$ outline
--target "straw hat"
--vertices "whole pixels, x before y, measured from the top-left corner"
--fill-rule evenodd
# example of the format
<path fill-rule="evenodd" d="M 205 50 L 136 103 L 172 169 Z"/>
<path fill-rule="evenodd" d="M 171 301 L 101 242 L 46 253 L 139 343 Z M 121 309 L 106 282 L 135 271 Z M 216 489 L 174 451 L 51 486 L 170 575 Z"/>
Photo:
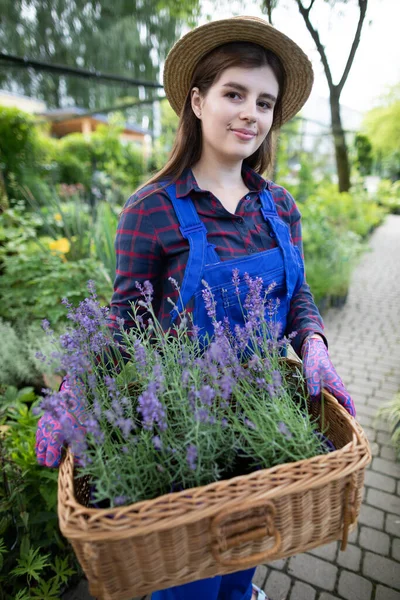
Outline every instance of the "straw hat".
<path fill-rule="evenodd" d="M 189 89 L 195 67 L 201 58 L 217 47 L 226 43 L 238 41 L 252 42 L 272 51 L 281 59 L 285 72 L 286 87 L 282 100 L 282 123 L 290 120 L 302 107 L 310 94 L 313 82 L 313 73 L 311 63 L 305 54 L 296 43 L 262 19 L 255 17 L 241 16 L 211 22 L 193 29 L 176 42 L 167 57 L 164 70 L 164 87 L 166 95 L 174 111 L 179 115 L 184 105 Z"/>

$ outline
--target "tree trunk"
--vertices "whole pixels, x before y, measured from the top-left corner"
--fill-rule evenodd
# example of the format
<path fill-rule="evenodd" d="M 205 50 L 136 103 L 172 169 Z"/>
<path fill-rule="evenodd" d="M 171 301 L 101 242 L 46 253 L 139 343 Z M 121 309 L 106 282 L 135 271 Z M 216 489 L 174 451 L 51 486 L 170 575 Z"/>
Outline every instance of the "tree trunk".
<path fill-rule="evenodd" d="M 340 192 L 347 192 L 350 188 L 350 168 L 348 155 L 348 151 L 345 138 L 345 134 L 341 121 L 339 95 L 336 90 L 331 88 L 330 91 L 330 103 L 331 115 L 332 131 L 334 140 L 335 154 L 338 177 L 338 186 Z"/>

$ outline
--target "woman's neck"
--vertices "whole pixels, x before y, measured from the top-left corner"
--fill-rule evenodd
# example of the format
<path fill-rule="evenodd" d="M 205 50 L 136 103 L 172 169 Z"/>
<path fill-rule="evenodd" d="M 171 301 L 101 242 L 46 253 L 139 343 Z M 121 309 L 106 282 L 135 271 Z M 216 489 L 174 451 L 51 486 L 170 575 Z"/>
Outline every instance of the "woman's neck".
<path fill-rule="evenodd" d="M 192 168 L 193 173 L 198 184 L 201 189 L 210 190 L 221 188 L 226 189 L 236 189 L 243 186 L 242 171 L 242 161 L 229 164 L 221 164 L 217 161 L 211 162 L 201 158 Z"/>

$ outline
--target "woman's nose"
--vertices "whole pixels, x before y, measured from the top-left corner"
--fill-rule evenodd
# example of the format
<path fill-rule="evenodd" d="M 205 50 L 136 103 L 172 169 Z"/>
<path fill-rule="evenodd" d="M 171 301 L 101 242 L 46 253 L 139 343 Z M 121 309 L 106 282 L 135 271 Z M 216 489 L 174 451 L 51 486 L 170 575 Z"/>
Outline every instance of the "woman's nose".
<path fill-rule="evenodd" d="M 256 121 L 256 106 L 251 103 L 248 103 L 245 107 L 244 105 L 240 114 L 240 118 L 247 121 L 252 122 Z"/>

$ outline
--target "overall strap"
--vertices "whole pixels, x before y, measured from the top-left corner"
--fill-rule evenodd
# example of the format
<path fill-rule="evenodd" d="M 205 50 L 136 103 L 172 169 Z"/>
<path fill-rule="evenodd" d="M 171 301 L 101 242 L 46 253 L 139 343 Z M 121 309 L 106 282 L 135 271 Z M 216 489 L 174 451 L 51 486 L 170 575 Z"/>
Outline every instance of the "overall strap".
<path fill-rule="evenodd" d="M 286 285 L 288 298 L 291 299 L 295 290 L 298 278 L 298 273 L 294 262 L 293 257 L 289 232 L 289 228 L 279 216 L 277 212 L 274 200 L 270 191 L 266 189 L 260 194 L 260 198 L 262 206 L 261 211 L 264 218 L 270 227 L 270 236 L 276 238 L 279 247 L 282 252 L 285 270 Z"/>
<path fill-rule="evenodd" d="M 165 188 L 170 198 L 179 221 L 180 225 L 180 230 L 184 238 L 188 240 L 189 244 L 189 255 L 177 305 L 178 309 L 174 309 L 170 312 L 172 323 L 178 315 L 178 311 L 182 311 L 188 302 L 199 288 L 203 274 L 206 262 L 207 248 L 207 231 L 205 226 L 200 219 L 192 201 L 189 197 L 179 198 L 176 197 L 176 187 L 174 183 Z"/>

